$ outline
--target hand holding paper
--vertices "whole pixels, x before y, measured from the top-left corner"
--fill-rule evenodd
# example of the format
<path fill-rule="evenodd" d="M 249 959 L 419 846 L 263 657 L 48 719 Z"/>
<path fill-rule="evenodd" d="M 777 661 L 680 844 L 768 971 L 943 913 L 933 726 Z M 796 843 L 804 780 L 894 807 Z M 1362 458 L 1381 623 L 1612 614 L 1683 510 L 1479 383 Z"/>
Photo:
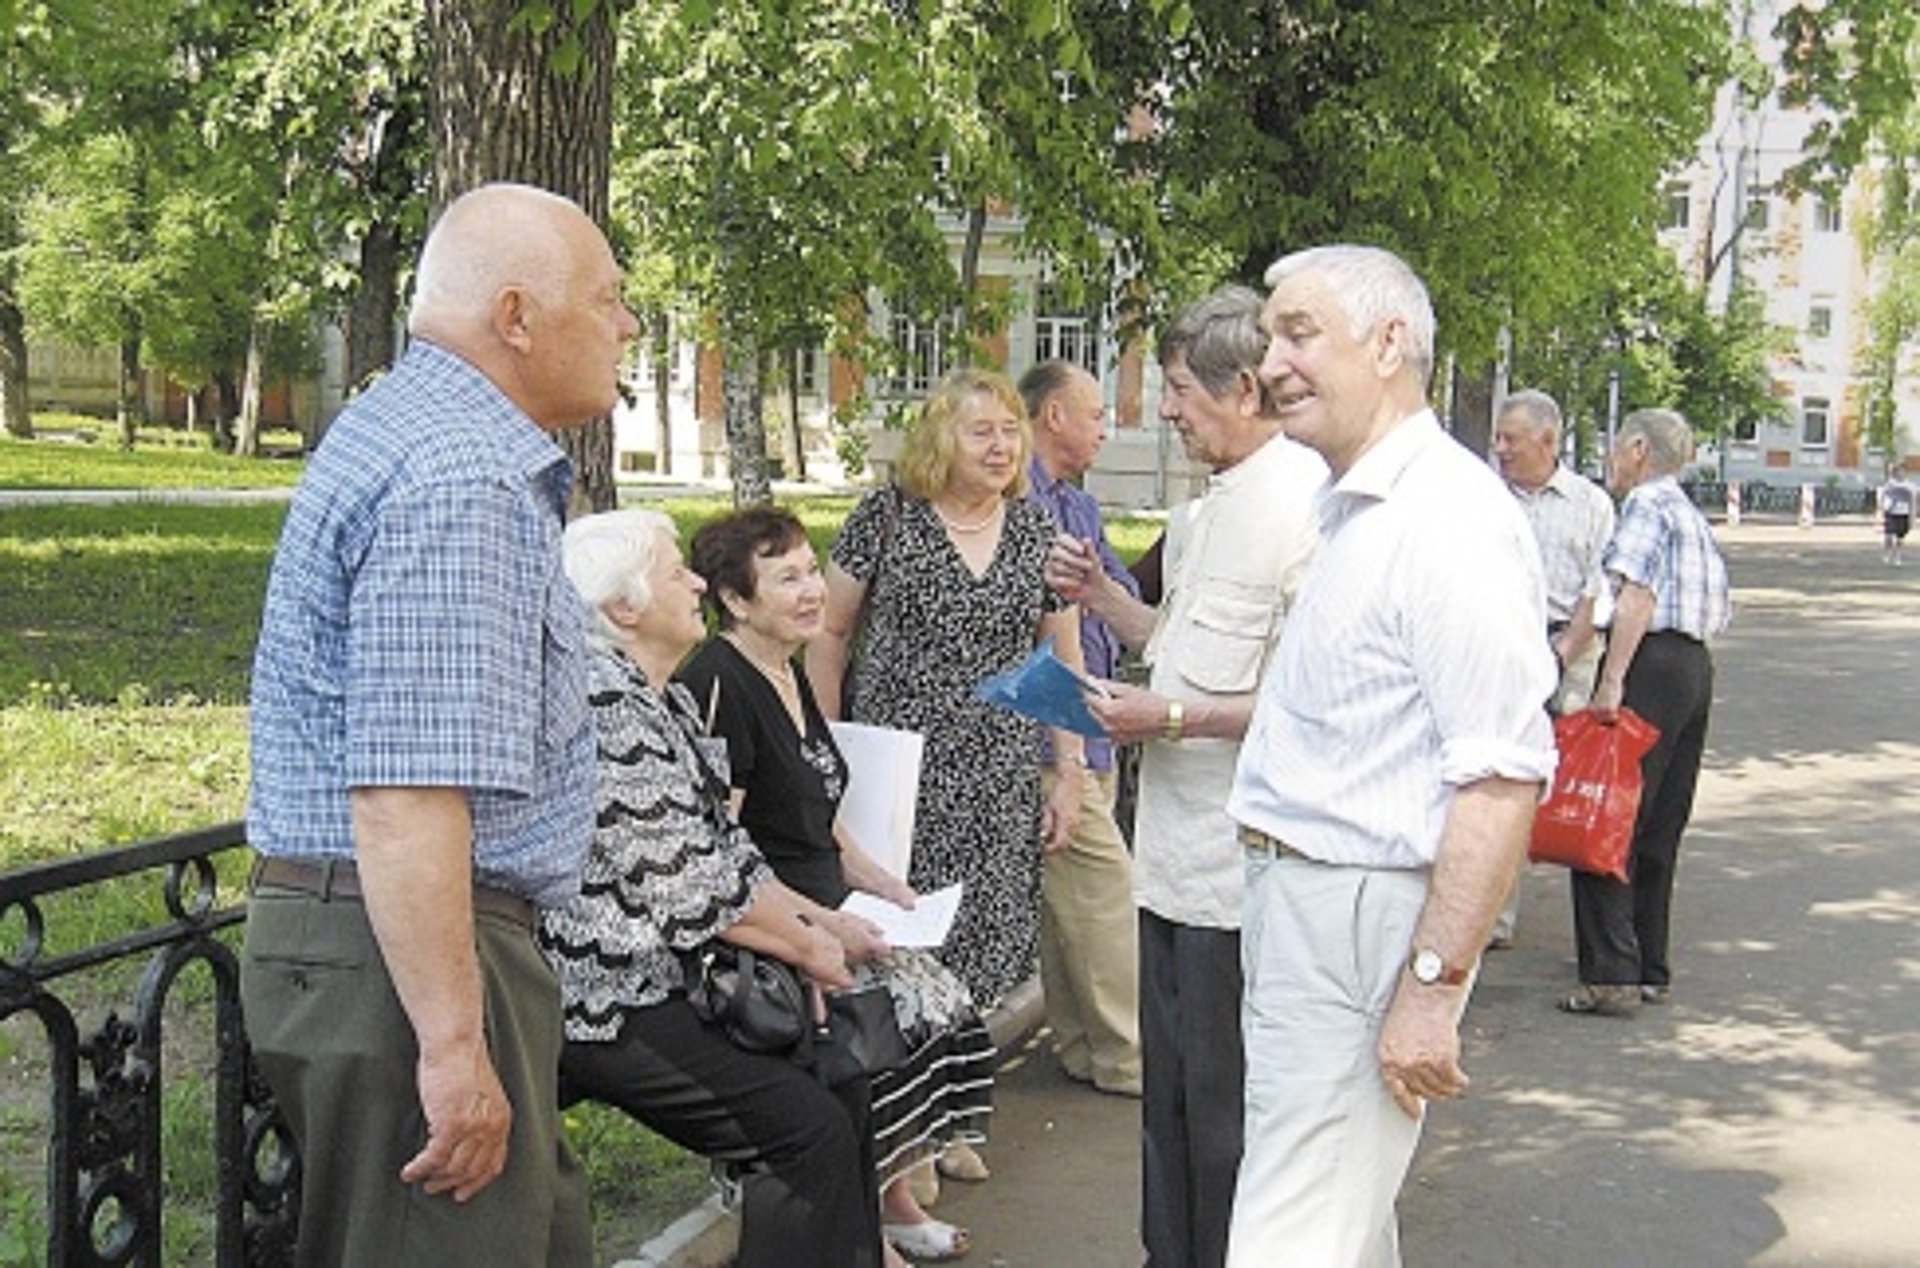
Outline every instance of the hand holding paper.
<path fill-rule="evenodd" d="M 889 944 L 894 947 L 939 947 L 944 943 L 956 915 L 963 889 L 959 882 L 936 891 L 921 895 L 914 909 L 909 911 L 861 891 L 852 892 L 840 907 L 842 911 L 869 920 L 880 929 Z"/>

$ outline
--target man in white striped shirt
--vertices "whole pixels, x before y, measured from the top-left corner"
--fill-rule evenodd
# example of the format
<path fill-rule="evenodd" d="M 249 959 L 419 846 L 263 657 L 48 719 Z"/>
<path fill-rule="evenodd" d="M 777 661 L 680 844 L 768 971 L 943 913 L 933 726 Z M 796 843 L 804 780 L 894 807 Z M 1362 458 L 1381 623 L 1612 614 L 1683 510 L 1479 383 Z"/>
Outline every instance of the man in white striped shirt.
<path fill-rule="evenodd" d="M 1601 487 L 1566 468 L 1558 459 L 1563 417 L 1553 397 L 1536 390 L 1522 390 L 1506 396 L 1497 413 L 1493 439 L 1494 459 L 1534 533 L 1541 555 L 1546 587 L 1547 620 L 1546 635 L 1560 669 L 1560 679 L 1547 707 L 1554 716 L 1582 708 L 1592 693 L 1601 647 L 1596 634 L 1597 604 L 1609 588 L 1600 560 L 1614 529 L 1616 515 L 1612 499 Z M 1510 946 L 1516 930 L 1521 888 L 1516 880 L 1496 922 L 1489 945 L 1493 949 Z"/>
<path fill-rule="evenodd" d="M 1321 545 L 1259 693 L 1228 804 L 1249 856 L 1243 938 L 1246 1137 L 1232 1220 L 1228 1268 L 1398 1264 L 1396 1198 L 1417 1141 L 1425 1102 L 1457 1096 L 1468 1084 L 1459 1062 L 1459 1018 L 1498 907 L 1520 863 L 1541 787 L 1552 774 L 1555 754 L 1543 705 L 1554 685 L 1538 549 L 1518 506 L 1486 464 L 1442 432 L 1424 397 L 1433 365 L 1433 314 L 1423 285 L 1401 259 L 1374 247 L 1334 246 L 1287 255 L 1270 269 L 1263 323 L 1271 340 L 1259 374 L 1274 395 L 1286 434 L 1321 453 L 1332 471 L 1319 503 Z"/>

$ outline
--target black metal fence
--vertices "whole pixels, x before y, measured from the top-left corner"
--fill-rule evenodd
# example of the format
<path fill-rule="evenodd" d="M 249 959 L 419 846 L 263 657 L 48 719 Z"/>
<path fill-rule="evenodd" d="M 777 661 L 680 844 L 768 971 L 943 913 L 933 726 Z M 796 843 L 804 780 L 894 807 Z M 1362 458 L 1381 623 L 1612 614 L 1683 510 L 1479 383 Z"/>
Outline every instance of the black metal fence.
<path fill-rule="evenodd" d="M 217 933 L 244 920 L 244 903 L 220 906 L 215 859 L 247 846 L 238 822 L 0 874 L 0 1022 L 22 1014 L 37 1017 L 47 1041 L 49 1112 L 46 1179 L 46 1262 L 58 1268 L 104 1265 L 162 1266 L 167 1160 L 162 1154 L 165 1063 L 170 998 L 183 970 L 198 963 L 211 970 L 214 1088 L 211 1133 L 215 1159 L 214 1262 L 223 1268 L 290 1263 L 298 1212 L 299 1164 L 293 1141 L 252 1061 L 243 1026 L 237 954 Z M 47 912 L 57 896 L 80 901 L 109 883 L 160 885 L 165 917 L 148 927 L 51 955 Z M 85 1034 L 76 1014 L 76 997 L 97 995 L 104 966 L 141 963 L 145 962 L 125 1015 L 115 1006 Z"/>
<path fill-rule="evenodd" d="M 1802 506 L 1803 486 L 1799 484 L 1772 484 L 1753 480 L 1741 484 L 1742 513 L 1798 516 Z M 1812 485 L 1815 501 L 1814 512 L 1817 517 L 1875 513 L 1877 509 L 1877 491 L 1866 486 L 1835 485 Z M 1695 504 L 1710 512 L 1725 511 L 1727 503 L 1727 484 L 1710 481 L 1688 483 L 1684 486 Z"/>

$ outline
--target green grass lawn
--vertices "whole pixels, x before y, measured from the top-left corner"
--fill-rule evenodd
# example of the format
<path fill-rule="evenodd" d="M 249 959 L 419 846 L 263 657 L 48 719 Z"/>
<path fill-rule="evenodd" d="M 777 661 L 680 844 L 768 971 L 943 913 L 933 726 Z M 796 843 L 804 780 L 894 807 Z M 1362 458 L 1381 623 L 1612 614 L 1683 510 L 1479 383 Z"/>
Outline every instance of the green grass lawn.
<path fill-rule="evenodd" d="M 246 698 L 266 579 L 286 506 L 142 503 L 0 507 L 0 869 L 236 819 L 243 814 L 248 774 Z M 624 1255 L 705 1193 L 706 1165 L 611 1110 L 588 1104 L 568 1113 L 568 1126 L 594 1188 L 597 1236 L 605 1259 Z M 175 443 L 146 443 L 129 455 L 113 448 L 109 437 L 94 441 L 0 439 L 0 488 L 258 487 L 297 479 L 298 462 L 236 460 Z M 34 1152 L 44 1147 L 45 1128 L 29 1116 L 16 1132 L 10 1103 L 33 1092 L 4 1085 L 39 1067 L 38 1037 L 18 1020 L 0 1025 L 0 1223 L 31 1224 L 38 1200 Z M 140 927 L 160 917 L 156 885 L 106 886 L 47 905 L 47 951 L 53 954 Z M 855 499 L 823 495 L 789 502 L 824 553 Z M 700 523 L 729 509 L 730 498 L 717 494 L 656 500 L 686 536 Z M 1111 532 L 1123 556 L 1137 556 L 1160 529 L 1151 518 L 1117 521 Z M 168 1217 L 169 1262 L 204 1262 L 192 1221 Z M 243 859 L 222 874 L 223 902 L 241 896 Z M 128 975 L 99 991 L 108 1000 L 128 997 Z M 0 925 L 6 948 L 17 931 Z"/>
<path fill-rule="evenodd" d="M 111 422 L 75 415 L 36 415 L 36 438 L 28 441 L 0 434 L 0 488 L 27 489 L 265 488 L 295 485 L 305 464 L 296 459 L 238 458 L 213 451 L 209 434 L 157 427 L 141 428 L 133 451 L 120 448 L 118 430 Z M 296 434 L 275 432 L 263 438 L 263 447 L 279 452 L 298 448 L 299 438 Z"/>

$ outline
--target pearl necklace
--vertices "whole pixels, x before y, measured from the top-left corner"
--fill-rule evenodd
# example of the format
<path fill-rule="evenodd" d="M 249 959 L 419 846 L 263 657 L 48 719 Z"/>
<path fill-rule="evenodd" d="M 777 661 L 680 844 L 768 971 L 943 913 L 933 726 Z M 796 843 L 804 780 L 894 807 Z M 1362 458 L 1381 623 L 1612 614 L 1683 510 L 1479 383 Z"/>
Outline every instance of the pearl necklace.
<path fill-rule="evenodd" d="M 752 665 L 777 687 L 783 687 L 790 690 L 797 688 L 793 666 L 790 660 L 781 662 L 776 666 L 770 666 L 747 649 L 739 638 L 729 634 L 722 636 Z"/>
<path fill-rule="evenodd" d="M 990 527 L 1003 512 L 1005 504 L 1004 500 L 998 500 L 984 518 L 972 523 L 961 523 L 948 516 L 936 503 L 932 505 L 937 516 L 950 531 L 962 535 L 978 533 Z"/>

